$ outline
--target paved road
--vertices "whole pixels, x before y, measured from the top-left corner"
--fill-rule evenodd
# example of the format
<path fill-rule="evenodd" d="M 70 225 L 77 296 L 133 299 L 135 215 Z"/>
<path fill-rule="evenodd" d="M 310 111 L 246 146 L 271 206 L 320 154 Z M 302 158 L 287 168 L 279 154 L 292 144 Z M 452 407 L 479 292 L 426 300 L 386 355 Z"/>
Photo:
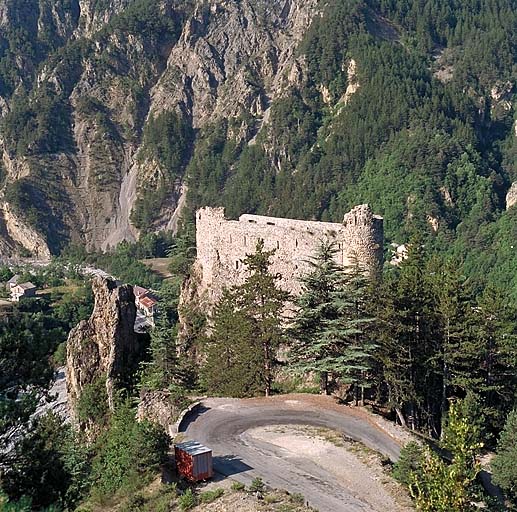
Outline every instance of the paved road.
<path fill-rule="evenodd" d="M 322 512 L 364 512 L 373 510 L 368 504 L 346 490 L 334 475 L 303 457 L 303 453 L 297 457 L 269 443 L 255 439 L 245 433 L 248 429 L 270 425 L 289 424 L 309 425 L 337 430 L 394 460 L 399 456 L 400 446 L 387 434 L 361 416 L 344 407 L 338 407 L 322 396 L 320 403 L 316 397 L 307 400 L 297 397 L 275 397 L 271 399 L 246 400 L 224 399 L 207 399 L 182 422 L 179 429 L 187 438 L 197 440 L 213 449 L 214 469 L 219 473 L 249 484 L 253 478 L 260 476 L 269 486 L 303 494 L 310 505 Z"/>

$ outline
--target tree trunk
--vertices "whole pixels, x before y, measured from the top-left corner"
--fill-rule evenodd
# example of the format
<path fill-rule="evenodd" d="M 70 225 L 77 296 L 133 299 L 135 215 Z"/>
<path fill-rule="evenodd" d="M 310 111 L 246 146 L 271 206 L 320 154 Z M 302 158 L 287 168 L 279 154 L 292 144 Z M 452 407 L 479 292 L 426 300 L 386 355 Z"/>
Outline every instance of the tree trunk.
<path fill-rule="evenodd" d="M 269 342 L 264 342 L 263 346 L 264 354 L 264 366 L 265 388 L 265 397 L 269 397 L 271 393 L 271 372 Z"/>
<path fill-rule="evenodd" d="M 401 408 L 395 407 L 395 411 L 398 418 L 400 422 L 403 427 L 407 428 L 407 425 L 404 417 L 400 409 Z"/>

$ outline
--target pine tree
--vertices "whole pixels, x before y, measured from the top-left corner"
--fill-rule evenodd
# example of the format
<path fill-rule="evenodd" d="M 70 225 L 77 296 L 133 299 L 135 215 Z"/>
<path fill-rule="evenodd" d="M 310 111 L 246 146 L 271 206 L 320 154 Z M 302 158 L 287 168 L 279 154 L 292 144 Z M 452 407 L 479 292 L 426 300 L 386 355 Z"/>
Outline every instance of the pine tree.
<path fill-rule="evenodd" d="M 260 239 L 257 243 L 255 254 L 248 254 L 242 263 L 247 267 L 248 274 L 244 283 L 235 289 L 239 299 L 239 307 L 245 313 L 252 323 L 252 330 L 256 348 L 262 351 L 263 366 L 264 391 L 266 396 L 270 396 L 273 379 L 274 366 L 276 362 L 276 354 L 279 347 L 285 340 L 285 332 L 283 326 L 283 310 L 290 297 L 289 293 L 281 289 L 277 283 L 282 277 L 278 274 L 273 274 L 268 270 L 271 264 L 270 259 L 275 251 L 264 251 L 264 242 Z"/>
<path fill-rule="evenodd" d="M 387 275 L 379 294 L 377 314 L 379 319 L 377 336 L 379 347 L 377 354 L 383 375 L 383 381 L 388 393 L 388 402 L 393 406 L 401 423 L 413 429 L 427 427 L 430 433 L 435 434 L 439 432 L 439 419 L 440 401 L 436 402 L 436 397 L 441 395 L 442 388 L 439 339 L 435 331 L 437 323 L 432 291 L 429 282 L 426 253 L 420 238 L 415 236 L 409 244 L 408 258 L 402 262 L 396 275 Z"/>
<path fill-rule="evenodd" d="M 328 322 L 337 318 L 338 314 L 338 305 L 333 299 L 333 294 L 342 286 L 343 276 L 343 270 L 336 262 L 334 258 L 336 251 L 334 244 L 324 240 L 319 247 L 316 255 L 308 260 L 310 271 L 300 279 L 303 291 L 296 303 L 298 309 L 290 331 L 292 342 L 289 358 L 294 370 L 302 373 L 313 372 L 318 372 L 320 377 L 320 390 L 322 394 L 329 394 L 329 369 L 322 366 L 321 362 L 331 355 L 330 347 L 326 342 L 323 337 Z"/>
<path fill-rule="evenodd" d="M 201 372 L 201 378 L 205 387 L 212 393 L 224 396 L 241 397 L 255 396 L 263 391 L 264 378 L 263 373 L 264 365 L 262 349 L 257 350 L 252 321 L 240 307 L 236 290 L 225 290 L 221 299 L 216 306 L 212 323 L 212 330 L 205 343 L 204 350 L 204 362 Z"/>
<path fill-rule="evenodd" d="M 484 382 L 480 372 L 482 364 L 483 351 L 474 334 L 473 319 L 473 301 L 455 262 L 449 261 L 445 263 L 436 259 L 432 275 L 434 288 L 433 292 L 436 299 L 436 307 L 437 319 L 440 325 L 439 334 L 440 347 L 437 356 L 441 359 L 442 377 L 441 413 L 445 416 L 448 406 L 448 398 L 464 398 L 468 392 L 477 393 Z"/>
<path fill-rule="evenodd" d="M 212 330 L 205 345 L 205 361 L 202 372 L 202 377 L 207 388 L 212 392 L 234 396 L 253 396 L 262 391 L 267 397 L 271 392 L 277 351 L 286 338 L 283 322 L 283 313 L 289 294 L 278 287 L 277 282 L 282 276 L 269 273 L 270 259 L 274 251 L 265 251 L 263 240 L 258 241 L 255 254 L 247 255 L 243 262 L 247 267 L 248 274 L 243 284 L 225 291 L 215 310 L 212 323 Z"/>
<path fill-rule="evenodd" d="M 375 319 L 371 315 L 369 306 L 367 273 L 355 262 L 344 270 L 343 275 L 342 288 L 335 290 L 332 294 L 332 300 L 336 303 L 338 314 L 336 318 L 326 322 L 325 338 L 335 344 L 337 357 L 335 362 L 336 372 L 344 383 L 351 384 L 354 391 L 356 406 L 359 401 L 364 402 L 364 389 L 368 387 L 369 373 L 373 365 L 373 354 L 377 346 L 372 340 L 372 329 Z"/>
<path fill-rule="evenodd" d="M 307 372 L 317 372 L 320 376 L 322 393 L 328 393 L 329 375 L 339 376 L 345 382 L 354 386 L 357 403 L 360 389 L 362 400 L 367 374 L 371 367 L 371 358 L 375 345 L 370 342 L 366 332 L 373 319 L 368 316 L 366 290 L 369 285 L 364 272 L 356 265 L 345 270 L 334 261 L 335 249 L 331 242 L 323 241 L 316 255 L 309 262 L 312 271 L 302 278 L 304 292 L 297 302 L 299 308 L 291 331 L 295 341 L 291 354 L 297 370 Z"/>
<path fill-rule="evenodd" d="M 177 331 L 175 326 L 171 324 L 166 315 L 161 315 L 150 334 L 151 339 L 149 348 L 150 360 L 141 364 L 141 377 L 140 384 L 142 388 L 152 390 L 158 390 L 177 385 L 181 382 L 184 375 L 179 361 L 176 343 L 177 335 Z"/>
<path fill-rule="evenodd" d="M 501 434 L 498 442 L 496 455 L 491 464 L 494 482 L 502 488 L 507 493 L 509 497 L 517 502 L 517 409 L 514 409 L 508 416 L 505 426 Z"/>
<path fill-rule="evenodd" d="M 481 348 L 481 362 L 480 373 L 483 379 L 478 391 L 484 400 L 484 413 L 487 418 L 487 428 L 492 433 L 498 431 L 506 416 L 516 406 L 517 372 L 517 327 L 515 320 L 517 313 L 509 304 L 502 292 L 492 287 L 487 287 L 479 299 L 473 311 L 475 327 L 475 335 L 478 343 Z"/>

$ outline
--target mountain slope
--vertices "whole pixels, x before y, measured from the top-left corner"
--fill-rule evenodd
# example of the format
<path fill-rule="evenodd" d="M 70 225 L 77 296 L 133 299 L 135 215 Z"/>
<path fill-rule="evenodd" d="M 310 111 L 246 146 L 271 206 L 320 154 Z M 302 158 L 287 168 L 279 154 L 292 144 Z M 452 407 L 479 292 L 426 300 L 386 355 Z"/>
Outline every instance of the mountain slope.
<path fill-rule="evenodd" d="M 31 4 L 0 0 L 0 108 L 2 113 L 0 185 L 1 189 L 0 250 L 4 255 L 25 249 L 42 257 L 75 242 L 103 249 L 146 232 L 176 226 L 179 199 L 190 210 L 202 205 L 224 205 L 233 217 L 245 211 L 295 217 L 337 220 L 353 205 L 366 200 L 385 217 L 388 241 L 405 242 L 417 229 L 435 249 L 466 259 L 474 275 L 496 257 L 498 268 L 516 269 L 517 261 L 508 244 L 513 235 L 513 211 L 506 212 L 505 195 L 517 177 L 517 139 L 514 118 L 517 18 L 510 0 L 493 0 L 486 4 L 438 0 L 370 0 L 180 1 L 120 0 L 42 0 Z M 499 269 L 490 269 L 496 282 L 504 281 Z"/>

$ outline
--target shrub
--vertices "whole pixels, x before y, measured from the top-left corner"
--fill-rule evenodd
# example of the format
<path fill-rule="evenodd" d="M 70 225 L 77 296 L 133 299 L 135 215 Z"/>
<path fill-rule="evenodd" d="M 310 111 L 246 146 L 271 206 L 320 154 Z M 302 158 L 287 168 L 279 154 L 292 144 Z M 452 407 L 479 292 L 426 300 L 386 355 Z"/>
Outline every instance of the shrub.
<path fill-rule="evenodd" d="M 263 492 L 265 487 L 265 485 L 263 481 L 260 477 L 255 477 L 257 478 L 254 478 L 249 488 L 250 493 L 251 492 Z"/>
<path fill-rule="evenodd" d="M 279 496 L 276 494 L 273 493 L 269 494 L 264 497 L 264 502 L 267 504 L 271 504 L 279 502 L 280 500 Z"/>
<path fill-rule="evenodd" d="M 64 366 L 66 362 L 66 341 L 59 343 L 52 357 L 52 361 L 55 368 L 58 368 Z"/>
<path fill-rule="evenodd" d="M 294 493 L 290 495 L 289 500 L 293 503 L 301 505 L 303 505 L 305 501 L 305 497 L 300 493 Z"/>
<path fill-rule="evenodd" d="M 411 481 L 411 474 L 420 469 L 421 467 L 423 459 L 422 447 L 417 443 L 412 441 L 405 445 L 401 450 L 399 460 L 393 465 L 393 477 L 402 484 L 409 486 Z"/>
<path fill-rule="evenodd" d="M 78 401 L 77 406 L 77 415 L 80 422 L 95 421 L 97 424 L 102 425 L 106 422 L 108 413 L 108 400 L 106 388 L 106 378 L 103 376 L 98 378 L 90 384 L 85 385 Z"/>
<path fill-rule="evenodd" d="M 191 509 L 196 506 L 197 502 L 197 498 L 190 487 L 185 493 L 178 498 L 178 504 L 181 511 L 186 511 Z"/>
<path fill-rule="evenodd" d="M 124 505 L 120 508 L 120 512 L 134 512 L 141 511 L 145 505 L 146 501 L 144 497 L 141 493 L 136 493 L 130 497 Z"/>
<path fill-rule="evenodd" d="M 203 503 L 210 503 L 221 497 L 224 493 L 224 489 L 220 488 L 216 488 L 216 489 L 206 491 L 200 494 L 200 502 Z"/>
<path fill-rule="evenodd" d="M 242 483 L 237 481 L 233 481 L 231 485 L 231 489 L 234 491 L 241 491 L 245 489 L 245 485 Z"/>
<path fill-rule="evenodd" d="M 129 400 L 125 400 L 114 412 L 110 422 L 109 428 L 98 440 L 99 450 L 93 462 L 92 479 L 94 483 L 94 494 L 97 499 L 101 500 L 120 491 L 137 490 L 142 487 L 157 468 L 166 458 L 169 442 L 169 438 L 161 428 L 156 425 L 145 421 L 137 422 L 135 418 L 135 412 Z"/>

